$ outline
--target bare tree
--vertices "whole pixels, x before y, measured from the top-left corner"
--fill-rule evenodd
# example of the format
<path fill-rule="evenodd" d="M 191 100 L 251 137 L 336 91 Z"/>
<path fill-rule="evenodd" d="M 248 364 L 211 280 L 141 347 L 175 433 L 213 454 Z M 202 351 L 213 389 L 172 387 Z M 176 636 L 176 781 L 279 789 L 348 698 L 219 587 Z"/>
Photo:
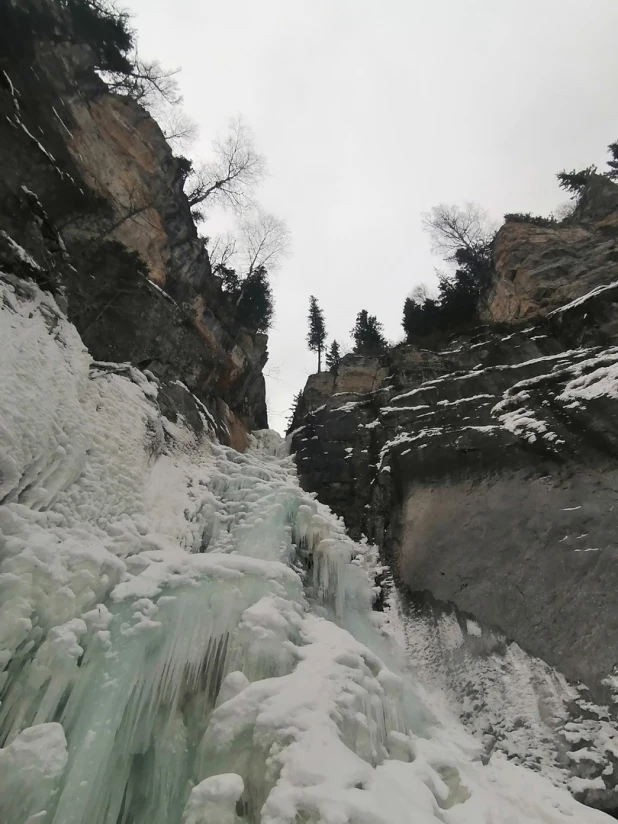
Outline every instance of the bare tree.
<path fill-rule="evenodd" d="M 128 96 L 148 108 L 155 105 L 160 99 L 174 106 L 181 102 L 181 96 L 175 78 L 179 70 L 164 70 L 158 61 L 142 61 L 136 53 L 128 59 L 132 67 L 129 72 L 103 72 L 102 76 L 111 91 Z"/>
<path fill-rule="evenodd" d="M 425 283 L 421 283 L 414 287 L 409 295 L 410 299 L 417 303 L 421 304 L 430 298 L 430 292 L 429 288 Z"/>
<path fill-rule="evenodd" d="M 213 143 L 214 160 L 193 171 L 187 178 L 186 192 L 191 208 L 207 201 L 209 206 L 219 205 L 240 212 L 252 207 L 254 203 L 254 189 L 266 174 L 265 159 L 255 149 L 251 132 L 240 117 L 230 120 L 228 136 L 223 140 L 218 140 Z"/>
<path fill-rule="evenodd" d="M 458 249 L 464 249 L 472 253 L 491 242 L 493 231 L 485 212 L 479 205 L 467 202 L 461 207 L 449 204 L 440 204 L 432 208 L 430 212 L 422 214 L 422 224 L 424 229 L 429 235 L 432 242 L 432 252 L 442 255 L 446 259 L 453 259 Z"/>
<path fill-rule="evenodd" d="M 238 238 L 233 232 L 228 231 L 208 239 L 207 245 L 208 253 L 213 273 L 217 274 L 225 269 L 233 268 L 234 264 L 234 259 L 237 252 Z"/>
<path fill-rule="evenodd" d="M 288 254 L 290 242 L 290 233 L 284 221 L 269 213 L 256 209 L 253 214 L 243 219 L 240 224 L 243 264 L 243 268 L 247 275 L 262 267 L 271 272 L 276 270 L 284 257 Z"/>
<path fill-rule="evenodd" d="M 556 221 L 560 222 L 569 218 L 573 215 L 577 204 L 572 201 L 568 201 L 558 205 L 552 212 L 551 215 Z"/>
<path fill-rule="evenodd" d="M 176 106 L 155 107 L 151 112 L 159 124 L 166 140 L 174 149 L 182 151 L 190 148 L 197 138 L 199 131 L 197 123 L 188 116 L 183 110 Z"/>
<path fill-rule="evenodd" d="M 290 233 L 284 221 L 269 213 L 256 209 L 240 221 L 238 234 L 229 231 L 209 239 L 207 246 L 213 272 L 220 273 L 228 269 L 238 270 L 240 277 L 245 278 L 262 268 L 272 273 L 278 268 L 288 253 L 290 244 Z"/>

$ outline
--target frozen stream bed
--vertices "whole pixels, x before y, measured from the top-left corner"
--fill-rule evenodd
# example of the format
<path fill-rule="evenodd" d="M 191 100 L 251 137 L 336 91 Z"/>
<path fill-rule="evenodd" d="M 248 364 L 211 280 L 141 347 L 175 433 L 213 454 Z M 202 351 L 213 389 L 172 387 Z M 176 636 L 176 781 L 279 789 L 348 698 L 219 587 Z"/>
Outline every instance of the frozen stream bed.
<path fill-rule="evenodd" d="M 508 824 L 540 822 L 589 824 L 612 820 L 575 802 L 566 790 L 496 754 L 484 764 L 482 744 L 464 731 L 441 694 L 430 694 L 414 679 L 413 663 L 397 643 L 396 616 L 371 609 L 378 560 L 374 547 L 350 541 L 339 519 L 298 486 L 293 462 L 276 433 L 257 433 L 245 455 L 221 446 L 212 436 L 199 439 L 181 419 L 171 424 L 158 409 L 156 380 L 126 365 L 92 363 L 79 338 L 51 298 L 32 285 L 2 277 L 0 285 L 0 745 L 0 822 L 8 824 L 407 824 Z"/>

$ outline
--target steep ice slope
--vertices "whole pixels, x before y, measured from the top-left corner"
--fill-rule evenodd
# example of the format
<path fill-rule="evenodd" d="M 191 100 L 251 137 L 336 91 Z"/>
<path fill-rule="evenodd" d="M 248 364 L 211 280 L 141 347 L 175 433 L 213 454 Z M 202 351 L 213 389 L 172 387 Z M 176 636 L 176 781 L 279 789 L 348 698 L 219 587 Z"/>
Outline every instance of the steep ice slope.
<path fill-rule="evenodd" d="M 387 620 L 370 609 L 377 560 L 372 546 L 351 542 L 338 519 L 298 486 L 292 461 L 274 433 L 260 433 L 244 456 L 205 438 L 200 443 L 181 419 L 172 425 L 158 409 L 156 381 L 128 366 L 92 363 L 75 332 L 50 297 L 31 284 L 8 277 L 1 279 L 0 342 L 0 632 L 2 675 L 0 775 L 0 820 L 19 824 L 117 824 L 254 824 L 408 824 L 511 824 L 515 822 L 609 822 L 608 817 L 581 806 L 546 779 L 508 763 L 499 753 L 483 766 L 480 745 L 464 732 L 439 699 L 422 692 Z"/>

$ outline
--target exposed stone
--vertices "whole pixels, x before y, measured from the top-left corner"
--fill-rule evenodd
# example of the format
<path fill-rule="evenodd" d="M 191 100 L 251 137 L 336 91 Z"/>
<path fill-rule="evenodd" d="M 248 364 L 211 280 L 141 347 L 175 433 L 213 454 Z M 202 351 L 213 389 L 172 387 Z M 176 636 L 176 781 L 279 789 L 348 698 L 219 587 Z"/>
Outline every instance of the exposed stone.
<path fill-rule="evenodd" d="M 0 143 L 3 147 L 0 181 L 0 229 L 38 265 L 26 272 L 5 241 L 0 241 L 1 262 L 5 270 L 30 277 L 57 294 L 96 360 L 127 361 L 150 370 L 164 381 L 179 379 L 211 409 L 224 433 L 234 430 L 234 444 L 243 445 L 248 430 L 267 426 L 263 367 L 267 357 L 267 337 L 243 328 L 235 316 L 235 309 L 212 274 L 206 249 L 196 230 L 183 188 L 180 167 L 155 120 L 133 100 L 110 93 L 93 69 L 91 53 L 71 32 L 69 16 L 53 0 L 28 0 L 17 7 L 5 0 L 7 15 L 19 16 L 23 25 L 14 27 L 19 38 L 0 57 Z"/>
<path fill-rule="evenodd" d="M 603 776 L 606 789 L 579 794 L 588 803 L 615 812 L 618 727 L 615 678 L 618 644 L 618 550 L 615 537 L 618 531 L 618 257 L 615 236 L 599 226 L 613 226 L 618 212 L 607 214 L 618 187 L 602 184 L 602 208 L 589 197 L 584 210 L 596 220 L 546 229 L 527 224 L 506 224 L 496 242 L 497 281 L 489 306 L 493 322 L 432 352 L 410 345 L 393 347 L 377 363 L 344 357 L 337 376 L 311 376 L 299 405 L 292 442 L 302 484 L 342 516 L 353 535 L 378 542 L 399 591 L 428 632 L 439 635 L 440 616 L 454 613 L 477 622 L 484 637 L 500 638 L 493 667 L 500 673 L 512 644 L 589 690 L 588 698 L 557 698 L 561 721 L 548 732 L 559 769 L 583 778 Z M 565 762 L 560 730 L 573 741 L 585 726 L 597 766 L 575 756 Z M 499 730 L 494 719 L 488 721 L 494 743 L 516 740 Z M 522 733 L 521 749 L 511 755 L 525 761 L 531 740 Z M 462 717 L 476 729 L 476 718 L 465 717 L 470 697 L 461 696 Z M 476 713 L 487 720 L 491 710 L 479 695 Z M 526 689 L 536 696 L 541 681 L 531 674 Z M 376 375 L 375 381 L 359 382 L 357 375 Z M 447 646 L 435 655 L 451 656 Z M 463 675 L 461 655 L 456 674 Z"/>
<path fill-rule="evenodd" d="M 509 322 L 546 313 L 589 292 L 596 286 L 618 280 L 618 185 L 598 175 L 592 181 L 584 196 L 576 222 L 571 218 L 555 227 L 539 227 L 529 223 L 508 222 L 499 230 L 494 247 L 494 257 L 497 276 L 487 303 L 485 315 L 489 322 Z"/>

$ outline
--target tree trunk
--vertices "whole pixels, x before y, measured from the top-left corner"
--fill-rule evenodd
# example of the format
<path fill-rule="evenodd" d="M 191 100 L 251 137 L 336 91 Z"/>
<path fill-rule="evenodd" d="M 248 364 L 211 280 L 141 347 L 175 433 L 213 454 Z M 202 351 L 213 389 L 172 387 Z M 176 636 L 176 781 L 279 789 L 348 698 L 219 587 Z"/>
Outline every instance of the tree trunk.
<path fill-rule="evenodd" d="M 321 373 L 321 364 L 322 348 L 320 347 L 318 347 L 318 374 Z"/>

